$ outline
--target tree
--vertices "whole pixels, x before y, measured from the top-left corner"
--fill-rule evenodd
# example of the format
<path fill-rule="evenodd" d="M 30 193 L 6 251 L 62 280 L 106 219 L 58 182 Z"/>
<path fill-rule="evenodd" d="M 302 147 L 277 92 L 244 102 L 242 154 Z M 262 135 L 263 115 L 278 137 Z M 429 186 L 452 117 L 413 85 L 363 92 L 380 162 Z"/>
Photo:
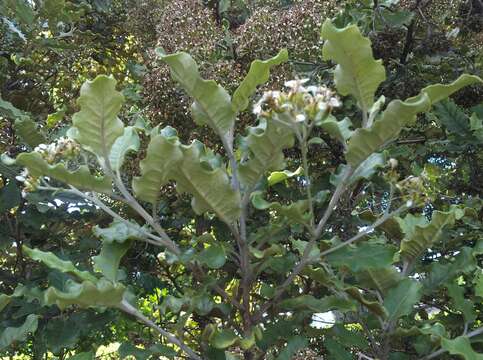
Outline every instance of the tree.
<path fill-rule="evenodd" d="M 291 358 L 298 350 L 311 346 L 333 358 L 431 358 L 447 353 L 470 359 L 479 357 L 470 342 L 482 333 L 479 316 L 481 270 L 476 261 L 482 242 L 451 235 L 449 228 L 477 228 L 479 206 L 463 200 L 433 211 L 440 198 L 430 189 L 435 176 L 427 168 L 416 177 L 407 175 L 395 157 L 388 158 L 400 133 L 435 106 L 441 115 L 449 105 L 441 101 L 465 86 L 483 83 L 477 76 L 463 75 L 448 85 L 429 85 L 407 100 L 391 100 L 385 108 L 385 98 L 374 96 L 386 76 L 382 63 L 374 59 L 369 42 L 354 25 L 339 29 L 328 19 L 322 27 L 324 61 L 335 62 L 334 81 L 338 94 L 354 99 L 354 106 L 344 105 L 331 89 L 297 80 L 286 82 L 287 91 L 267 91 L 254 107 L 258 125 L 246 128 L 245 136 L 234 132 L 237 116 L 248 108 L 250 98 L 268 78 L 271 68 L 287 60 L 285 50 L 265 61 L 256 60 L 231 97 L 223 87 L 200 76 L 196 63 L 187 53 L 165 54 L 160 48 L 156 55 L 169 66 L 173 77 L 193 100 L 191 111 L 196 124 L 208 126 L 220 140 L 224 156 L 195 140 L 189 145 L 182 144 L 173 128 L 127 126 L 118 118 L 124 99 L 112 77 L 100 76 L 83 84 L 68 136 L 3 162 L 28 169 L 23 175 L 24 191 L 88 210 L 78 212 L 83 216 L 100 210 L 114 220 L 110 225 L 98 224 L 91 230 L 103 243 L 99 254 L 78 260 L 22 244 L 16 248 L 59 274 L 61 282 L 42 279 L 38 288 L 21 288 L 1 298 L 6 312 L 17 311 L 16 300 L 35 300 L 38 312 L 90 308 L 110 314 L 121 311 L 154 331 L 123 344 L 118 352 L 138 358 L 157 356 L 217 359 Z M 147 287 L 139 284 L 143 270 L 134 262 L 126 262 L 127 273 L 120 268 L 123 257 L 134 249 L 165 271 L 166 283 Z M 1 338 L 5 345 L 20 341 L 37 328 L 40 315 L 31 312 L 20 326 L 6 328 Z M 323 151 L 326 138 L 343 157 L 335 164 L 314 170 L 315 150 Z M 464 134 L 477 144 L 481 139 L 481 117 L 476 109 Z M 314 314 L 334 312 L 338 323 L 329 329 L 313 329 Z M 125 168 L 134 152 L 145 153 L 137 169 Z M 72 249 L 79 249 L 78 234 L 72 234 Z M 64 338 L 60 352 L 73 347 Z M 450 128 L 454 123 L 440 115 L 441 121 Z M 6 102 L 3 107 L 17 110 Z"/>

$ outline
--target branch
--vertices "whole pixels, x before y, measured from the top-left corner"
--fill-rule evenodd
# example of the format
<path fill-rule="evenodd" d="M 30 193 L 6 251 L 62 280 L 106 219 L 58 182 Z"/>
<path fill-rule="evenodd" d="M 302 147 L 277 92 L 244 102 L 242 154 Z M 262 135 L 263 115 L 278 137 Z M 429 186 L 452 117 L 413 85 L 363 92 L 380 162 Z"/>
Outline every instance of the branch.
<path fill-rule="evenodd" d="M 203 359 L 184 343 L 174 335 L 158 326 L 152 321 L 146 317 L 139 311 L 125 300 L 122 300 L 121 304 L 117 307 L 121 310 L 134 317 L 139 321 L 144 324 L 158 332 L 162 336 L 166 338 L 168 342 L 176 345 L 186 353 L 190 359 L 197 360 L 201 360 Z"/>
<path fill-rule="evenodd" d="M 386 213 L 372 224 L 365 229 L 346 241 L 343 242 L 337 245 L 332 247 L 325 251 L 321 253 L 321 257 L 329 254 L 336 251 L 341 248 L 351 244 L 356 241 L 374 231 L 377 227 L 381 225 L 389 219 L 395 216 L 408 208 L 405 204 L 396 210 L 392 212 Z"/>

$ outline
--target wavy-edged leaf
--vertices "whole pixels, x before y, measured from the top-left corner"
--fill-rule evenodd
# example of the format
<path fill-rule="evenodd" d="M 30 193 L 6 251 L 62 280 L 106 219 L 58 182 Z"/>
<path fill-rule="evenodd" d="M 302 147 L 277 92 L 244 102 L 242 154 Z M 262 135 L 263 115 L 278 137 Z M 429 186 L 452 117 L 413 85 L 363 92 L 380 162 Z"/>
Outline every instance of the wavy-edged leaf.
<path fill-rule="evenodd" d="M 117 138 L 113 144 L 109 154 L 109 158 L 110 164 L 113 170 L 116 171 L 120 170 L 123 164 L 125 156 L 127 152 L 132 151 L 136 152 L 139 150 L 140 142 L 139 137 L 134 127 L 129 126 L 124 129 L 123 135 Z"/>
<path fill-rule="evenodd" d="M 467 336 L 459 336 L 459 337 L 452 339 L 441 338 L 441 347 L 453 355 L 458 355 L 462 356 L 466 360 L 483 360 L 483 354 L 478 353 L 473 350 L 470 340 Z"/>
<path fill-rule="evenodd" d="M 243 80 L 233 94 L 232 103 L 235 112 L 237 113 L 244 110 L 248 107 L 250 97 L 255 93 L 258 86 L 263 84 L 268 81 L 271 67 L 286 62 L 288 59 L 288 51 L 282 48 L 276 56 L 266 60 L 255 60 L 251 63 L 249 71 Z"/>
<path fill-rule="evenodd" d="M 334 76 L 335 82 L 338 92 L 342 95 L 353 95 L 356 99 L 360 108 L 366 114 L 374 103 L 374 95 L 379 86 L 386 78 L 385 70 L 381 60 L 375 60 L 372 52 L 370 40 L 362 36 L 357 26 L 351 25 L 341 29 L 336 28 L 328 18 L 323 24 L 321 33 L 322 37 L 325 41 L 323 48 L 323 56 L 325 60 L 332 60 L 338 64 L 335 70 Z"/>
<path fill-rule="evenodd" d="M 227 91 L 213 80 L 204 80 L 199 73 L 197 64 L 189 54 L 182 52 L 166 55 L 162 49 L 158 48 L 156 52 L 159 58 L 170 66 L 171 72 L 173 79 L 177 81 L 194 101 L 192 108 L 193 117 L 196 122 L 201 125 L 208 125 L 220 135 L 225 135 L 231 129 L 235 122 L 236 114 L 232 106 L 230 96 Z"/>
<path fill-rule="evenodd" d="M 95 154 L 100 158 L 108 157 L 112 146 L 118 137 L 123 135 L 124 127 L 122 121 L 118 118 L 118 114 L 124 101 L 123 95 L 115 89 L 117 82 L 112 76 L 99 75 L 93 81 L 87 81 L 82 85 L 77 103 L 81 110 L 73 115 L 73 126 L 69 131 L 69 136 L 76 140 L 87 149 Z"/>
<path fill-rule="evenodd" d="M 146 201 L 156 202 L 161 188 L 168 181 L 173 179 L 176 183 L 176 188 L 179 193 L 188 193 L 193 195 L 192 206 L 195 212 L 199 214 L 208 211 L 214 212 L 219 218 L 227 223 L 233 223 L 240 215 L 240 195 L 232 189 L 229 178 L 225 170 L 215 163 L 210 161 L 213 157 L 212 153 L 199 141 L 194 141 L 189 145 L 181 144 L 172 129 L 165 129 L 158 134 L 153 136 L 147 150 L 147 157 L 141 161 L 141 176 L 133 180 L 133 190 L 139 198 Z"/>
<path fill-rule="evenodd" d="M 36 123 L 29 117 L 25 117 L 23 118 L 15 120 L 14 124 L 16 132 L 24 142 L 32 148 L 38 146 L 38 145 L 46 142 L 46 140 L 37 127 Z"/>
<path fill-rule="evenodd" d="M 397 137 L 404 126 L 411 124 L 416 118 L 416 114 L 429 110 L 430 106 L 446 98 L 463 87 L 469 85 L 476 83 L 483 83 L 479 77 L 471 75 L 462 75 L 452 83 L 446 85 L 438 84 L 429 86 L 421 90 L 420 94 L 405 101 L 395 100 L 391 101 L 388 106 L 379 119 L 374 122 L 371 127 L 357 129 L 349 140 L 346 156 L 347 162 L 354 168 L 360 164 L 368 157 L 383 146 Z"/>
<path fill-rule="evenodd" d="M 265 210 L 269 209 L 273 210 L 278 214 L 287 218 L 290 223 L 296 224 L 298 223 L 305 224 L 309 222 L 309 215 L 308 213 L 309 205 L 307 200 L 299 200 L 289 205 L 283 205 L 277 202 L 269 202 L 263 199 L 262 192 L 256 191 L 251 194 L 251 202 L 254 207 L 259 210 Z"/>
<path fill-rule="evenodd" d="M 132 242 L 126 241 L 121 243 L 117 242 L 104 242 L 101 249 L 99 255 L 93 257 L 92 259 L 95 265 L 96 270 L 98 270 L 109 280 L 113 282 L 117 282 L 118 278 L 119 265 L 122 258 L 130 248 Z"/>
<path fill-rule="evenodd" d="M 349 118 L 345 117 L 343 120 L 339 121 L 332 115 L 329 115 L 325 120 L 321 122 L 319 126 L 332 137 L 336 139 L 340 142 L 345 145 L 346 141 L 351 137 L 353 132 L 350 128 L 353 125 Z"/>
<path fill-rule="evenodd" d="M 400 253 L 402 258 L 408 261 L 414 260 L 430 247 L 434 243 L 439 239 L 445 227 L 453 225 L 455 221 L 461 219 L 465 214 L 465 210 L 457 207 L 452 207 L 449 211 L 445 212 L 437 211 L 433 212 L 431 221 L 428 222 L 424 216 L 416 217 L 412 215 L 408 215 L 403 219 L 398 219 L 399 222 L 405 234 L 405 236 L 400 244 Z"/>
<path fill-rule="evenodd" d="M 17 327 L 8 327 L 4 330 L 0 336 L 0 351 L 15 342 L 20 342 L 25 340 L 29 333 L 33 333 L 37 330 L 38 322 L 38 315 L 34 314 L 31 314 L 26 317 L 25 322 L 21 326 Z"/>
<path fill-rule="evenodd" d="M 72 171 L 65 168 L 64 164 L 60 163 L 50 165 L 38 152 L 32 152 L 30 153 L 23 153 L 17 156 L 15 163 L 28 169 L 30 175 L 34 177 L 47 176 L 82 189 L 91 190 L 98 192 L 109 192 L 112 188 L 111 178 L 104 176 L 96 176 L 91 173 L 87 166 L 83 165 Z"/>
<path fill-rule="evenodd" d="M 463 74 L 450 84 L 436 84 L 430 85 L 426 87 L 421 90 L 422 93 L 426 93 L 430 99 L 432 104 L 434 104 L 442 100 L 448 98 L 452 94 L 464 87 L 478 83 L 483 84 L 483 80 L 479 77 L 474 75 Z"/>
<path fill-rule="evenodd" d="M 82 308 L 95 307 L 117 307 L 122 301 L 125 288 L 121 283 L 113 283 L 103 278 L 94 283 L 90 281 L 85 281 L 79 283 L 69 280 L 66 283 L 63 291 L 50 286 L 44 294 L 46 304 L 51 305 L 55 304 L 62 310 L 72 305 L 76 305 Z"/>
<path fill-rule="evenodd" d="M 345 156 L 348 164 L 355 168 L 365 160 L 372 154 L 398 136 L 404 126 L 414 121 L 418 113 L 423 112 L 429 109 L 431 104 L 430 99 L 426 94 L 421 94 L 403 102 L 399 100 L 391 101 L 386 109 L 382 114 L 380 119 L 376 120 L 372 126 L 368 128 L 360 128 L 355 131 L 349 141 L 347 151 Z"/>
<path fill-rule="evenodd" d="M 181 149 L 178 145 L 178 141 L 176 135 L 176 131 L 170 127 L 166 127 L 157 134 L 153 131 L 147 150 L 145 158 L 140 163 L 141 176 L 134 178 L 132 184 L 133 191 L 139 199 L 152 203 L 157 203 L 159 196 L 161 187 L 168 182 L 167 175 L 172 169 L 176 168 L 183 158 L 183 153 Z"/>
<path fill-rule="evenodd" d="M 389 290 L 384 300 L 384 306 L 387 311 L 390 320 L 396 320 L 401 317 L 411 313 L 415 304 L 418 302 L 422 294 L 422 285 L 418 282 L 414 280 L 406 278 L 400 282 L 397 286 Z"/>
<path fill-rule="evenodd" d="M 267 179 L 268 185 L 271 186 L 284 181 L 290 178 L 301 175 L 303 171 L 303 167 L 299 167 L 296 171 L 293 172 L 288 170 L 278 171 L 271 172 Z"/>
<path fill-rule="evenodd" d="M 90 273 L 86 271 L 82 271 L 78 269 L 71 261 L 66 261 L 59 258 L 54 254 L 50 252 L 46 252 L 36 249 L 32 249 L 24 245 L 22 249 L 25 254 L 29 256 L 32 260 L 39 261 L 43 263 L 51 269 L 55 269 L 64 273 L 67 273 L 75 276 L 81 280 L 86 280 L 96 282 L 97 278 Z"/>
<path fill-rule="evenodd" d="M 383 268 L 390 266 L 393 262 L 393 257 L 397 249 L 393 246 L 389 245 L 369 243 L 366 242 L 355 247 L 346 246 L 334 252 L 327 255 L 326 260 L 331 264 L 335 266 L 341 266 L 348 267 L 351 271 L 356 272 L 368 269 Z"/>
<path fill-rule="evenodd" d="M 239 166 L 240 181 L 246 187 L 253 186 L 266 172 L 271 171 L 283 170 L 285 165 L 283 149 L 289 148 L 294 145 L 294 139 L 292 131 L 286 127 L 275 122 L 265 119 L 261 119 L 258 126 L 248 128 L 248 134 L 243 140 L 246 150 L 242 161 Z"/>
<path fill-rule="evenodd" d="M 101 228 L 97 225 L 93 228 L 93 232 L 95 236 L 101 238 L 104 243 L 112 243 L 114 242 L 123 243 L 127 240 L 133 240 L 140 239 L 144 237 L 142 230 L 143 228 L 135 223 L 131 222 L 128 224 L 122 221 L 115 219 L 109 226 L 105 228 Z"/>

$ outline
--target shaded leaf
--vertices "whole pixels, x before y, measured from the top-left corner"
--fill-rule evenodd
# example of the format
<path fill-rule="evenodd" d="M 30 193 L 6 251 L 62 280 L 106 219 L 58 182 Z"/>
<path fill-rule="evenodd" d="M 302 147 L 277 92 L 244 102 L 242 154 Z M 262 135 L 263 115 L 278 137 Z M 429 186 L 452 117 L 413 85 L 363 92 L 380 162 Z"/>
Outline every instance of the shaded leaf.
<path fill-rule="evenodd" d="M 483 360 L 483 354 L 479 354 L 475 352 L 471 346 L 471 343 L 468 337 L 464 336 L 460 336 L 452 340 L 444 338 L 441 339 L 441 347 L 453 355 L 458 355 L 462 356 L 466 360 Z"/>
<path fill-rule="evenodd" d="M 410 314 L 413 310 L 414 305 L 418 302 L 422 294 L 422 285 L 416 281 L 409 279 L 404 279 L 395 287 L 389 290 L 384 300 L 384 306 L 388 313 L 390 320 L 396 320 L 401 317 Z"/>
<path fill-rule="evenodd" d="M 396 251 L 395 247 L 389 245 L 375 244 L 366 242 L 355 247 L 346 246 L 332 253 L 328 254 L 326 258 L 329 263 L 336 266 L 343 266 L 348 267 L 351 271 L 356 272 L 368 269 L 383 268 L 390 266 L 393 262 L 393 257 Z"/>
<path fill-rule="evenodd" d="M 0 335 L 0 350 L 4 349 L 10 345 L 15 342 L 20 342 L 25 340 L 29 333 L 33 333 L 37 330 L 38 322 L 38 315 L 30 314 L 22 325 L 18 327 L 7 327 Z"/>
<path fill-rule="evenodd" d="M 300 335 L 296 335 L 288 339 L 287 343 L 283 349 L 280 352 L 276 358 L 276 360 L 288 360 L 292 359 L 295 354 L 300 350 L 308 346 L 308 339 L 305 337 Z"/>
<path fill-rule="evenodd" d="M 93 257 L 92 259 L 95 265 L 96 270 L 101 271 L 104 276 L 110 281 L 115 282 L 118 280 L 118 275 L 119 265 L 122 258 L 127 252 L 131 245 L 130 241 L 126 241 L 121 243 L 117 242 L 105 242 L 103 243 L 101 251 L 99 255 Z"/>

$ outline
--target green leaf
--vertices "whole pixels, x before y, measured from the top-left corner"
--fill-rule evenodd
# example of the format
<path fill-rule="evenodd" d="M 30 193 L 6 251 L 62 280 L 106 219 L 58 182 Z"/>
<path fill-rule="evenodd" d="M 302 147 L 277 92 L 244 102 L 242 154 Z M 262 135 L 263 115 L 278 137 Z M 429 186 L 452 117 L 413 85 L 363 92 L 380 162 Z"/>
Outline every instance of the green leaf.
<path fill-rule="evenodd" d="M 122 301 L 125 290 L 124 286 L 119 283 L 114 283 L 102 278 L 95 283 L 89 281 L 85 281 L 80 284 L 70 280 L 66 282 L 64 292 L 53 287 L 49 287 L 45 293 L 45 300 L 46 304 L 51 305 L 55 304 L 62 310 L 72 305 L 76 305 L 82 308 L 95 307 L 117 307 L 120 303 Z"/>
<path fill-rule="evenodd" d="M 37 330 L 38 322 L 38 315 L 31 314 L 26 317 L 25 322 L 21 326 L 17 327 L 8 327 L 4 330 L 0 336 L 0 350 L 4 349 L 10 345 L 15 342 L 20 342 L 24 341 L 27 337 L 29 333 L 33 333 Z"/>
<path fill-rule="evenodd" d="M 46 140 L 37 127 L 36 123 L 32 119 L 28 117 L 23 117 L 15 120 L 14 124 L 16 132 L 24 142 L 28 145 L 33 148 L 41 144 L 46 142 Z"/>
<path fill-rule="evenodd" d="M 63 107 L 62 109 L 47 116 L 46 124 L 47 128 L 54 128 L 58 123 L 62 121 L 65 115 L 66 111 L 66 107 Z"/>
<path fill-rule="evenodd" d="M 3 100 L 0 96 L 0 115 L 8 118 L 12 120 L 21 119 L 28 117 L 28 114 L 21 110 L 15 107 L 12 103 L 5 100 Z"/>
<path fill-rule="evenodd" d="M 42 334 L 44 338 L 48 349 L 57 355 L 63 348 L 71 349 L 76 347 L 76 343 L 79 341 L 80 335 L 82 329 L 69 317 L 58 318 L 50 319 L 46 325 L 42 330 Z"/>
<path fill-rule="evenodd" d="M 233 330 L 225 329 L 220 331 L 216 331 L 213 335 L 210 340 L 211 345 L 216 348 L 219 349 L 224 349 L 229 347 L 236 343 L 239 339 L 239 338 L 235 333 Z"/>
<path fill-rule="evenodd" d="M 475 321 L 476 317 L 475 308 L 475 304 L 469 299 L 465 299 L 465 287 L 459 286 L 454 282 L 447 285 L 448 294 L 452 301 L 454 308 L 462 313 L 466 323 L 471 323 Z"/>
<path fill-rule="evenodd" d="M 227 223 L 233 223 L 240 215 L 240 195 L 232 189 L 228 175 L 213 159 L 213 154 L 202 143 L 195 141 L 190 145 L 182 145 L 171 128 L 166 128 L 158 134 L 153 136 L 147 150 L 147 157 L 140 162 L 141 176 L 133 179 L 133 190 L 138 197 L 143 200 L 153 202 L 157 201 L 161 187 L 171 180 L 176 181 L 176 190 L 180 193 L 186 192 L 193 195 L 192 204 L 194 211 L 198 214 L 208 211 L 213 211 L 219 218 Z"/>
<path fill-rule="evenodd" d="M 416 217 L 410 214 L 405 217 L 404 220 L 398 220 L 405 234 L 404 238 L 400 244 L 400 253 L 402 258 L 408 261 L 414 260 L 430 247 L 433 243 L 437 242 L 443 231 L 448 226 L 452 226 L 455 222 L 463 217 L 465 213 L 465 211 L 457 207 L 453 207 L 447 212 L 433 211 L 431 222 L 428 222 L 424 216 Z"/>
<path fill-rule="evenodd" d="M 413 310 L 414 306 L 419 300 L 422 294 L 422 285 L 416 281 L 406 278 L 400 282 L 397 286 L 389 290 L 387 295 L 384 300 L 384 305 L 389 315 L 389 320 L 396 320 L 401 317 L 410 314 Z"/>
<path fill-rule="evenodd" d="M 483 80 L 479 77 L 474 75 L 463 74 L 457 79 L 453 82 L 449 84 L 436 84 L 428 86 L 422 89 L 421 92 L 427 94 L 432 104 L 436 104 L 440 101 L 445 99 L 462 88 L 474 84 L 483 84 Z"/>
<path fill-rule="evenodd" d="M 225 249 L 222 245 L 214 244 L 208 247 L 201 252 L 197 257 L 199 261 L 207 266 L 212 269 L 216 269 L 220 268 L 225 264 L 226 260 L 226 253 Z"/>
<path fill-rule="evenodd" d="M 234 125 L 236 114 L 232 106 L 230 96 L 225 89 L 212 80 L 206 80 L 202 79 L 199 73 L 197 64 L 188 53 L 181 52 L 174 54 L 166 55 L 162 49 L 157 48 L 156 53 L 160 59 L 170 66 L 172 76 L 195 101 L 192 106 L 192 111 L 194 119 L 200 125 L 208 125 L 213 129 L 221 136 L 226 135 Z"/>
<path fill-rule="evenodd" d="M 300 335 L 296 335 L 288 339 L 286 346 L 285 346 L 280 352 L 276 358 L 276 360 L 289 360 L 293 359 L 293 356 L 300 350 L 306 348 L 308 344 L 308 339 L 305 337 Z"/>
<path fill-rule="evenodd" d="M 350 360 L 353 358 L 350 352 L 349 352 L 344 348 L 345 347 L 335 340 L 331 338 L 327 338 L 324 343 L 329 353 L 330 354 L 329 359 L 340 360 Z"/>
<path fill-rule="evenodd" d="M 293 311 L 302 310 L 307 310 L 316 313 L 322 313 L 327 312 L 332 310 L 345 311 L 351 311 L 355 309 L 354 303 L 343 298 L 335 296 L 326 296 L 320 299 L 315 298 L 311 295 L 300 295 L 302 296 L 295 297 L 281 301 L 279 306 L 285 310 Z"/>
<path fill-rule="evenodd" d="M 401 274 L 397 271 L 395 267 L 388 267 L 384 268 L 367 268 L 357 274 L 357 278 L 361 285 L 367 285 L 378 290 L 383 294 L 386 294 L 387 290 L 395 286 L 400 282 L 402 278 Z"/>
<path fill-rule="evenodd" d="M 273 210 L 278 214 L 287 218 L 290 224 L 303 224 L 308 223 L 309 219 L 308 208 L 308 200 L 300 200 L 296 202 L 289 205 L 282 205 L 277 202 L 268 202 L 265 200 L 263 198 L 262 192 L 256 191 L 251 194 L 251 202 L 254 207 L 259 210 L 265 210 L 269 209 Z"/>
<path fill-rule="evenodd" d="M 99 192 L 109 192 L 112 188 L 111 179 L 103 175 L 103 177 L 92 175 L 88 167 L 83 165 L 72 171 L 65 168 L 64 164 L 60 163 L 52 165 L 42 158 L 41 154 L 34 152 L 29 153 L 23 153 L 17 156 L 15 163 L 28 169 L 30 175 L 34 177 L 47 176 L 79 188 Z"/>
<path fill-rule="evenodd" d="M 363 112 L 367 113 L 373 104 L 375 93 L 379 86 L 386 78 L 385 71 L 381 60 L 376 61 L 373 57 L 370 40 L 362 36 L 357 26 L 351 25 L 341 29 L 336 28 L 328 18 L 323 24 L 321 33 L 322 37 L 325 41 L 323 48 L 323 56 L 325 60 L 332 60 L 338 64 L 335 70 L 334 77 L 336 86 L 339 93 L 344 96 L 350 94 L 355 97 L 359 106 Z"/>
<path fill-rule="evenodd" d="M 351 286 L 343 289 L 350 297 L 357 301 L 364 306 L 373 313 L 381 317 L 386 317 L 387 313 L 384 307 L 377 301 L 373 301 L 366 298 L 358 287 Z"/>
<path fill-rule="evenodd" d="M 123 103 L 124 99 L 123 95 L 115 89 L 117 83 L 114 78 L 103 75 L 99 75 L 92 81 L 87 81 L 82 85 L 77 103 L 81 110 L 73 115 L 73 126 L 69 131 L 69 135 L 76 140 L 88 150 L 94 153 L 100 158 L 107 158 L 114 143 L 119 136 L 123 135 L 124 126 L 121 120 L 117 117 Z"/>
<path fill-rule="evenodd" d="M 449 100 L 444 100 L 434 106 L 434 113 L 441 124 L 445 126 L 450 132 L 463 136 L 469 134 L 470 130 L 469 120 L 468 117 L 461 108 L 458 107 L 453 101 Z"/>
<path fill-rule="evenodd" d="M 96 282 L 97 278 L 88 272 L 78 270 L 71 261 L 66 261 L 62 260 L 52 253 L 50 252 L 44 252 L 40 250 L 36 249 L 32 249 L 24 245 L 23 248 L 23 252 L 32 259 L 36 261 L 40 261 L 50 268 L 66 273 L 70 274 L 75 276 L 81 280 Z"/>
<path fill-rule="evenodd" d="M 269 171 L 277 171 L 285 168 L 283 149 L 289 148 L 294 145 L 294 137 L 292 131 L 286 127 L 271 120 L 261 119 L 258 126 L 248 128 L 248 135 L 242 139 L 245 149 L 242 161 L 239 166 L 239 171 L 241 183 L 248 188 L 256 184 L 265 173 Z"/>
<path fill-rule="evenodd" d="M 368 128 L 360 128 L 355 131 L 348 143 L 347 151 L 345 156 L 348 164 L 355 168 L 365 160 L 372 154 L 377 151 L 384 145 L 393 140 L 397 137 L 404 126 L 414 121 L 418 113 L 428 110 L 430 106 L 430 98 L 425 94 L 420 94 L 419 96 L 409 99 L 404 102 L 397 100 L 391 101 L 386 109 L 382 114 L 380 119 L 376 120 L 372 126 Z"/>
<path fill-rule="evenodd" d="M 250 97 L 256 92 L 257 86 L 261 85 L 268 81 L 271 67 L 286 62 L 288 59 L 288 52 L 286 49 L 282 49 L 276 56 L 266 60 L 255 60 L 251 63 L 249 71 L 243 80 L 235 91 L 233 95 L 232 103 L 234 111 L 238 113 L 244 110 L 248 107 Z"/>
<path fill-rule="evenodd" d="M 126 241 L 121 243 L 117 242 L 104 242 L 101 250 L 100 254 L 92 258 L 96 269 L 102 272 L 102 273 L 109 281 L 116 282 L 118 278 L 119 265 L 122 258 L 130 248 L 132 242 Z"/>
<path fill-rule="evenodd" d="M 343 266 L 348 267 L 351 271 L 356 272 L 368 269 L 383 268 L 390 266 L 393 262 L 393 257 L 396 251 L 395 247 L 388 245 L 368 243 L 367 242 L 355 247 L 346 246 L 332 253 L 328 254 L 326 258 L 329 263 L 336 266 Z"/>
<path fill-rule="evenodd" d="M 347 184 L 352 184 L 361 179 L 369 179 L 376 174 L 377 170 L 385 166 L 386 162 L 386 157 L 384 153 L 376 153 L 378 152 L 372 154 L 368 157 L 361 163 L 357 167 L 349 179 Z M 347 165 L 344 164 L 339 166 L 337 173 L 331 174 L 330 181 L 332 185 L 337 186 L 343 178 L 347 170 Z"/>
<path fill-rule="evenodd" d="M 417 114 L 429 110 L 430 106 L 446 98 L 463 87 L 478 82 L 483 82 L 479 77 L 470 75 L 462 75 L 452 83 L 447 85 L 438 84 L 429 86 L 421 90 L 418 96 L 410 98 L 403 102 L 399 100 L 394 100 L 390 102 L 388 106 L 379 119 L 374 122 L 370 128 L 358 128 L 349 140 L 346 158 L 348 164 L 355 168 L 374 152 L 378 150 L 383 146 L 397 137 L 404 126 L 408 125 L 414 122 Z"/>
<path fill-rule="evenodd" d="M 93 231 L 94 235 L 102 239 L 103 243 L 123 243 L 127 240 L 135 240 L 145 238 L 141 230 L 145 227 L 141 227 L 135 223 L 131 222 L 130 221 L 128 225 L 126 222 L 115 219 L 108 227 L 104 228 L 100 228 L 98 225 L 94 226 Z"/>
<path fill-rule="evenodd" d="M 483 271 L 480 271 L 477 275 L 475 279 L 475 283 L 476 283 L 474 288 L 475 294 L 476 296 L 483 297 Z M 1 305 L 1 296 L 3 295 L 0 295 L 0 303 Z M 0 305 L 0 312 L 1 310 L 2 306 Z"/>
<path fill-rule="evenodd" d="M 321 122 L 319 126 L 332 137 L 339 141 L 345 145 L 346 141 L 351 137 L 353 132 L 350 128 L 353 125 L 349 118 L 345 117 L 343 120 L 339 121 L 332 115 L 329 115 L 325 120 Z"/>
<path fill-rule="evenodd" d="M 303 170 L 300 166 L 296 171 L 292 172 L 288 170 L 280 171 L 275 171 L 271 173 L 270 174 L 267 179 L 269 187 L 270 186 L 272 186 L 276 184 L 284 181 L 290 178 L 301 175 L 303 171 Z"/>
<path fill-rule="evenodd" d="M 117 138 L 113 144 L 109 155 L 109 159 L 111 167 L 115 171 L 119 171 L 123 164 L 125 156 L 127 152 L 132 151 L 137 152 L 139 149 L 140 143 L 139 136 L 133 127 L 125 127 L 123 135 Z"/>
<path fill-rule="evenodd" d="M 468 337 L 464 336 L 460 336 L 450 340 L 451 339 L 441 338 L 441 347 L 453 355 L 458 355 L 462 356 L 466 360 L 483 360 L 483 354 L 476 353 L 471 346 L 471 343 Z"/>
<path fill-rule="evenodd" d="M 11 300 L 11 296 L 6 295 L 4 294 L 0 294 L 0 312 L 9 304 Z"/>
<path fill-rule="evenodd" d="M 0 189 L 0 213 L 8 211 L 13 208 L 19 205 L 22 199 L 20 190 L 14 181 L 10 180 L 8 184 Z"/>

